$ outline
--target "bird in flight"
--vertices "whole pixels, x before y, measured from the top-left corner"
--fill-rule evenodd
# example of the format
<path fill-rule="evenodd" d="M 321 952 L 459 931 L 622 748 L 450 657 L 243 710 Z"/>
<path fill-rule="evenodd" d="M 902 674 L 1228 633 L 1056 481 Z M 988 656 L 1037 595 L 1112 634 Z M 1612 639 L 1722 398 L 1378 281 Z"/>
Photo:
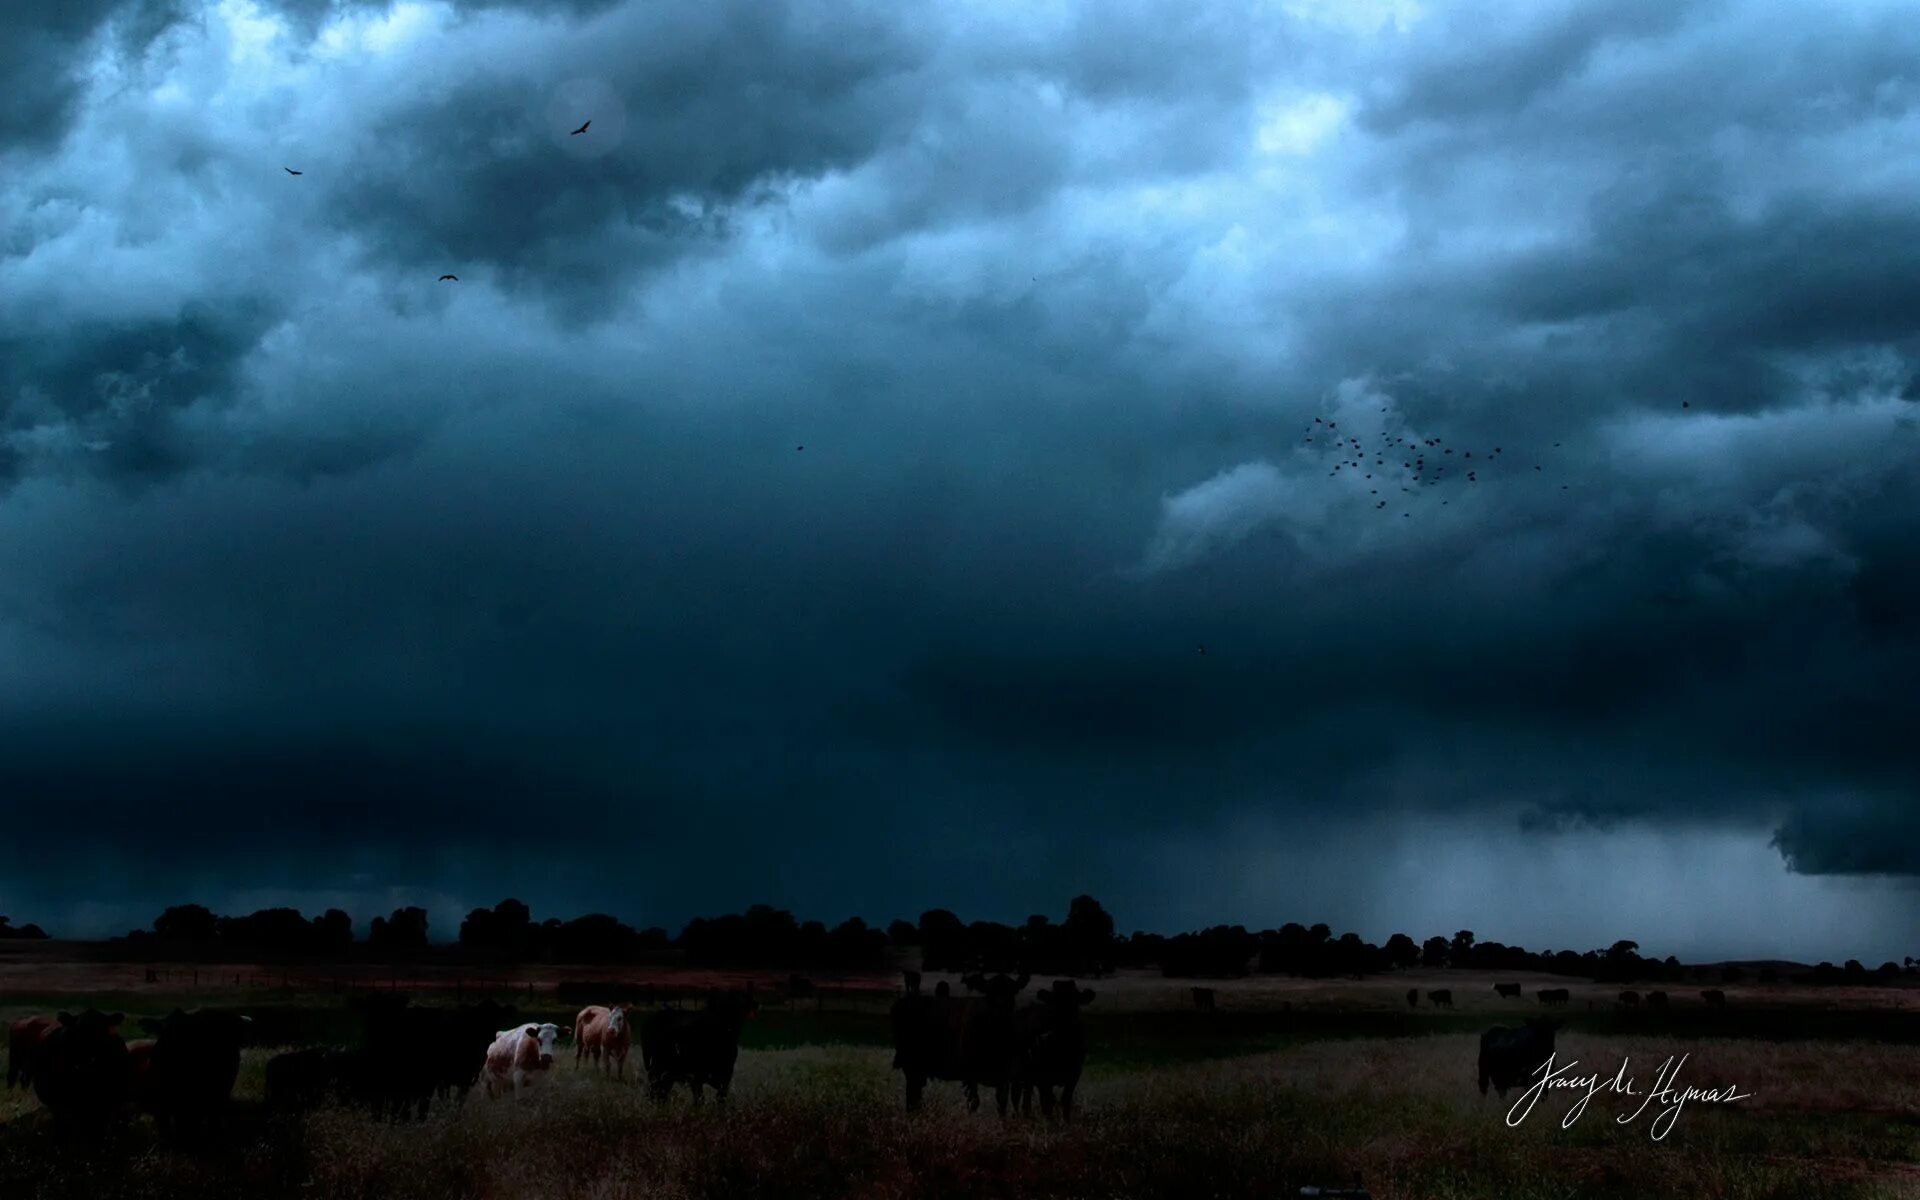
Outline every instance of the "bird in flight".
<path fill-rule="evenodd" d="M 804 445 L 796 445 L 796 451 L 804 451 Z"/>
<path fill-rule="evenodd" d="M 439 277 L 439 281 L 458 281 L 457 276 L 452 274 L 444 274 Z"/>
<path fill-rule="evenodd" d="M 283 168 L 289 175 L 298 176 L 303 174 L 303 172 L 284 167 Z"/>
<path fill-rule="evenodd" d="M 586 132 L 590 123 L 590 119 L 584 123 L 577 129 L 573 131 L 570 136 L 582 134 Z"/>

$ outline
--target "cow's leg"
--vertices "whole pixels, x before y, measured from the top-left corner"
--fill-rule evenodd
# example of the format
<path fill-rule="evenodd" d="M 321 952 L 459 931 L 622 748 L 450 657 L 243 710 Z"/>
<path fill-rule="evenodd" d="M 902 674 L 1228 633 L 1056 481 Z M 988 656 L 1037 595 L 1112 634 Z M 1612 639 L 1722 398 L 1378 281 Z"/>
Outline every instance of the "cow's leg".
<path fill-rule="evenodd" d="M 977 1083 L 973 1081 L 968 1081 L 963 1084 L 969 1112 L 978 1112 L 980 1101 Z"/>
<path fill-rule="evenodd" d="M 925 1076 L 910 1071 L 906 1072 L 906 1110 L 910 1112 L 918 1110 L 921 1106 L 922 1098 L 925 1082 Z"/>
<path fill-rule="evenodd" d="M 1008 1115 L 1008 1101 L 1009 1085 L 1004 1079 L 995 1084 L 995 1097 L 997 1113 L 1002 1119 Z"/>
<path fill-rule="evenodd" d="M 697 1078 L 689 1081 L 688 1085 L 692 1094 L 692 1104 L 697 1107 L 704 1103 L 703 1082 Z"/>
<path fill-rule="evenodd" d="M 1068 1074 L 1062 1079 L 1060 1098 L 1060 1112 L 1063 1121 L 1071 1119 L 1073 1097 L 1080 1074 L 1076 1071 Z"/>

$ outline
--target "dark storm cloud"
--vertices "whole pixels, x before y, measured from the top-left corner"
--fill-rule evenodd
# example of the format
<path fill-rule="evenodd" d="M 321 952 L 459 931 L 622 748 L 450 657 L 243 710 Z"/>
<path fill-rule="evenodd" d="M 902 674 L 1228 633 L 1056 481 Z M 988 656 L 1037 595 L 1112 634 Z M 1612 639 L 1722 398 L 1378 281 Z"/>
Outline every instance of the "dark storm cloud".
<path fill-rule="evenodd" d="M 138 56 L 183 15 L 189 6 L 175 0 L 75 0 L 71 3 L 14 5 L 7 14 L 7 36 L 0 48 L 0 77 L 9 81 L 4 95 L 0 95 L 0 152 L 38 150 L 57 143 L 67 130 L 82 92 L 90 55 L 103 49 L 118 56 Z"/>
<path fill-rule="evenodd" d="M 881 919 L 938 903 L 1015 919 L 1082 889 L 1125 897 L 1124 923 L 1289 919 L 1316 905 L 1399 926 L 1455 909 L 1389 909 L 1414 871 L 1453 872 L 1432 894 L 1487 904 L 1469 872 L 1599 846 L 1704 845 L 1757 891 L 1770 883 L 1725 838 L 1804 875 L 1920 874 L 1913 674 L 1920 666 L 1914 222 L 1905 214 L 1920 118 L 1895 10 L 1819 22 L 1759 6 L 1523 6 L 1509 20 L 1444 9 L 1371 32 L 1307 5 L 1023 10 L 638 5 L 291 6 L 272 36 L 202 13 L 206 30 L 0 191 L 14 228 L 0 271 L 7 500 L 0 508 L 0 794 L 41 817 L 42 839 L 0 850 L 0 868 L 55 904 L 271 894 L 482 904 L 512 890 L 545 910 L 601 908 L 660 923 L 760 899 Z M 1299 438 L 1316 413 L 1352 430 L 1476 449 L 1483 482 L 1427 488 L 1384 513 Z M 1389 836 L 1440 820 L 1457 872 Z M 1879 900 L 1862 902 L 1876 947 L 1919 932 Z M 1261 846 L 1341 846 L 1345 873 L 1324 878 L 1303 850 L 1266 862 Z M 1204 862 L 1264 882 L 1197 884 Z"/>

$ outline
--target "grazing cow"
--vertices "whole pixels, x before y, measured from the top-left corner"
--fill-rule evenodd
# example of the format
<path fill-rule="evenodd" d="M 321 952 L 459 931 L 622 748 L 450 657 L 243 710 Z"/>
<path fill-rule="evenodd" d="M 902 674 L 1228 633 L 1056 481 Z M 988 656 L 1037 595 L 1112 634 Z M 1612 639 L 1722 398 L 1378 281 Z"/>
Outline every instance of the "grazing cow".
<path fill-rule="evenodd" d="M 918 994 L 921 989 L 922 975 L 920 971 L 903 969 L 903 977 L 904 991 L 909 994 Z"/>
<path fill-rule="evenodd" d="M 1535 992 L 1541 1005 L 1551 1005 L 1564 1006 L 1570 1002 L 1570 993 L 1568 989 L 1562 988 L 1554 989 L 1539 989 Z"/>
<path fill-rule="evenodd" d="M 335 1047 L 314 1047 L 282 1053 L 271 1058 L 265 1066 L 264 1097 L 268 1109 L 284 1112 L 306 1111 L 330 1100 L 358 1099 L 363 1095 L 364 1052 Z"/>
<path fill-rule="evenodd" d="M 1518 1029 L 1496 1026 L 1482 1033 L 1478 1062 L 1478 1088 L 1483 1097 L 1491 1084 L 1503 1099 L 1508 1091 L 1536 1072 L 1554 1051 L 1554 1033 L 1560 1022 L 1547 1018 L 1530 1018 Z"/>
<path fill-rule="evenodd" d="M 1204 1011 L 1215 1011 L 1216 990 L 1212 988 L 1192 987 L 1191 992 L 1193 1001 L 1196 1009 Z"/>
<path fill-rule="evenodd" d="M 1628 990 L 1619 993 L 1618 1000 L 1622 1006 L 1633 1008 L 1639 1006 L 1641 998 L 1637 991 Z"/>
<path fill-rule="evenodd" d="M 79 1014 L 59 1013 L 57 1024 L 44 1030 L 28 1057 L 35 1094 L 52 1115 L 57 1128 L 64 1134 L 100 1132 L 122 1114 L 131 1076 L 126 1044 L 119 1031 L 125 1015 L 88 1009 Z"/>
<path fill-rule="evenodd" d="M 1419 993 L 1417 988 L 1409 988 L 1406 994 L 1406 998 L 1410 1008 L 1417 1008 L 1419 997 Z"/>
<path fill-rule="evenodd" d="M 686 1084 L 696 1105 L 703 1103 L 703 1086 L 713 1086 L 717 1103 L 724 1103 L 731 1085 L 744 1023 L 759 1010 L 750 981 L 744 992 L 710 992 L 707 1007 L 697 1012 L 669 1009 L 657 1011 L 647 1018 L 640 1031 L 642 1057 L 652 1099 L 665 1105 L 676 1082 Z"/>
<path fill-rule="evenodd" d="M 150 1050 L 139 1052 L 135 1061 L 134 1099 L 139 1108 L 153 1116 L 163 1139 L 204 1137 L 210 1132 L 229 1103 L 239 1068 L 240 1054 L 250 1017 L 218 1010 L 176 1011 L 165 1018 L 140 1020 L 141 1027 L 155 1036 Z"/>
<path fill-rule="evenodd" d="M 575 1027 L 576 1066 L 580 1065 L 583 1056 L 591 1059 L 605 1074 L 610 1068 L 617 1078 L 624 1078 L 625 1064 L 631 1043 L 631 1028 L 626 1009 L 619 1007 L 589 1006 L 577 1014 Z"/>
<path fill-rule="evenodd" d="M 1054 1109 L 1054 1087 L 1059 1086 L 1060 1117 L 1071 1120 L 1073 1095 L 1085 1065 L 1085 1041 L 1080 1009 L 1095 1000 L 1094 990 L 1078 988 L 1072 980 L 1056 980 L 1051 989 L 1035 993 L 1035 1003 L 1019 1011 L 1016 1023 L 1016 1047 L 1012 1080 L 1016 1106 L 1023 1115 L 1030 1113 L 1033 1095 L 1037 1089 L 1043 1116 L 1052 1117 Z M 1195 989 L 1208 993 L 1207 1008 L 1212 1008 L 1212 989 Z"/>
<path fill-rule="evenodd" d="M 1669 998 L 1667 993 L 1663 991 L 1651 991 L 1646 994 L 1645 1001 L 1647 1007 L 1664 1009 L 1669 1006 Z"/>
<path fill-rule="evenodd" d="M 25 1089 L 32 1086 L 32 1059 L 41 1039 L 59 1025 L 59 1021 L 51 1017 L 30 1016 L 17 1019 L 9 1025 L 9 1054 L 6 1086 L 10 1089 L 17 1085 Z"/>
<path fill-rule="evenodd" d="M 979 1109 L 979 1085 L 994 1086 L 997 1110 L 1005 1116 L 1017 1041 L 1015 999 L 1031 978 L 1024 971 L 1017 977 L 968 975 L 962 982 L 971 990 L 982 993 L 981 998 L 904 996 L 897 999 L 890 1013 L 895 1051 L 892 1065 L 905 1073 L 907 1111 L 917 1111 L 928 1078 L 962 1082 L 970 1112 Z"/>
<path fill-rule="evenodd" d="M 1504 983 L 1497 983 L 1492 986 L 1499 997 L 1517 999 L 1521 997 L 1521 988 L 1520 984 Z"/>
<path fill-rule="evenodd" d="M 1702 1000 L 1710 1007 L 1726 1007 L 1726 996 L 1723 990 L 1716 989 L 1701 991 Z"/>
<path fill-rule="evenodd" d="M 1450 988 L 1428 991 L 1427 997 L 1432 1007 L 1452 1009 L 1453 1005 Z"/>
<path fill-rule="evenodd" d="M 571 1028 L 564 1030 L 552 1023 L 536 1024 L 529 1023 L 498 1032 L 485 1057 L 485 1079 L 489 1098 L 505 1093 L 520 1098 L 528 1096 L 551 1075 L 554 1059 L 554 1047 L 558 1038 L 572 1032 Z"/>

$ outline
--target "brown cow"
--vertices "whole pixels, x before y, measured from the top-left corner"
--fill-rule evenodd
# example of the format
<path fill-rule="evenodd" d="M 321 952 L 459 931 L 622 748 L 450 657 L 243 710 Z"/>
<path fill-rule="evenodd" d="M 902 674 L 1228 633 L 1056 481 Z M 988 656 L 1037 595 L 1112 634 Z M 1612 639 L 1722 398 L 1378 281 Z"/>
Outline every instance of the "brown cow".
<path fill-rule="evenodd" d="M 615 1077 L 623 1079 L 626 1059 L 631 1045 L 632 1032 L 626 1009 L 622 1007 L 589 1006 L 577 1014 L 575 1026 L 576 1066 L 580 1065 L 583 1057 L 591 1059 L 605 1073 L 611 1068 Z"/>
<path fill-rule="evenodd" d="M 9 1089 L 17 1085 L 25 1088 L 32 1086 L 32 1060 L 41 1038 L 60 1024 L 52 1017 L 29 1016 L 17 1019 L 9 1025 L 9 1055 L 6 1085 Z"/>

